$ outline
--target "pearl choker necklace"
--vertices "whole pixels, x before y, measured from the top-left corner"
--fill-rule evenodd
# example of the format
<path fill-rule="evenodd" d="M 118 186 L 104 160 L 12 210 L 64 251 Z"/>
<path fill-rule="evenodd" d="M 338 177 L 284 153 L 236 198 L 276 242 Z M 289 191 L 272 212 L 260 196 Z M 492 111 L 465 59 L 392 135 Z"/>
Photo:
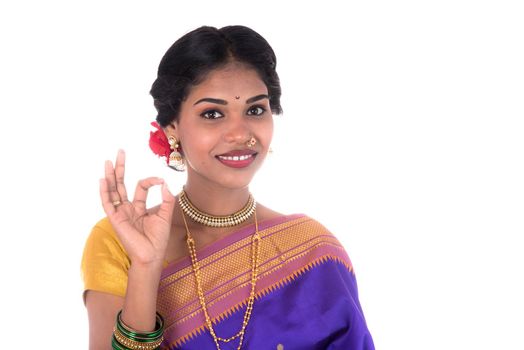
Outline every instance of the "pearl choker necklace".
<path fill-rule="evenodd" d="M 256 203 L 252 195 L 250 194 L 247 204 L 239 211 L 230 215 L 222 216 L 215 216 L 202 212 L 191 203 L 184 190 L 183 189 L 179 195 L 179 204 L 185 214 L 194 221 L 206 226 L 215 227 L 230 227 L 235 226 L 247 220 L 255 211 L 256 207 Z"/>

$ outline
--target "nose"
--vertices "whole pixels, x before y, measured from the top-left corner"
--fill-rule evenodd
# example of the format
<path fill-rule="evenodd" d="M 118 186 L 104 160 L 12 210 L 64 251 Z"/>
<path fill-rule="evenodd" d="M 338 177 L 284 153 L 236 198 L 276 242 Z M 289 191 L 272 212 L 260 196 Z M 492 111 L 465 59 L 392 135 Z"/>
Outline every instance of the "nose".
<path fill-rule="evenodd" d="M 251 136 L 250 129 L 246 119 L 240 116 L 236 117 L 230 118 L 227 124 L 224 136 L 225 141 L 229 143 L 234 143 L 241 144 L 246 142 Z"/>

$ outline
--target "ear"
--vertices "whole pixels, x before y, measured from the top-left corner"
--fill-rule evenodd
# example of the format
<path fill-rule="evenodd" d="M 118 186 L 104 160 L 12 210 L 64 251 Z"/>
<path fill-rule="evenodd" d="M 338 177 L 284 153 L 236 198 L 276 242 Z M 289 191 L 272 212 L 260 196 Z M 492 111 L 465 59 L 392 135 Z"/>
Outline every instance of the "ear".
<path fill-rule="evenodd" d="M 164 128 L 163 129 L 166 136 L 166 137 L 173 136 L 178 140 L 179 139 L 178 126 L 178 122 L 176 121 L 174 121 Z"/>

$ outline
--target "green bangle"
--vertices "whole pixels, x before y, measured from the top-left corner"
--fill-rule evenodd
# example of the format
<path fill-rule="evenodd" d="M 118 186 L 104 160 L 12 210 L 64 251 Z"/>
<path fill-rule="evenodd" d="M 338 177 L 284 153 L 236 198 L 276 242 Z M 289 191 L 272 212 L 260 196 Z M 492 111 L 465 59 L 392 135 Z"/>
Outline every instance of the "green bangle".
<path fill-rule="evenodd" d="M 112 337 L 112 349 L 115 350 L 131 350 L 126 347 L 125 347 L 119 343 L 116 339 L 114 335 Z"/>
<path fill-rule="evenodd" d="M 164 321 L 161 315 L 157 311 L 156 316 L 156 320 L 155 329 L 151 332 L 143 332 L 137 331 L 128 326 L 122 321 L 121 316 L 122 311 L 120 311 L 117 316 L 117 320 L 116 325 L 117 329 L 125 336 L 135 341 L 142 342 L 152 342 L 157 340 L 161 338 L 163 334 L 164 326 Z"/>

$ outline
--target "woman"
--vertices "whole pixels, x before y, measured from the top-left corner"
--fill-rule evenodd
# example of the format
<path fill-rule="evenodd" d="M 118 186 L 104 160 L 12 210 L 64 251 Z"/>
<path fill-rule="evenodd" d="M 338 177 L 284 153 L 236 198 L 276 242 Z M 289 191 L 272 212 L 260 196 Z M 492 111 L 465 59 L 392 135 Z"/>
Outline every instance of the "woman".
<path fill-rule="evenodd" d="M 168 165 L 178 170 L 187 169 L 187 182 L 179 196 L 173 196 L 162 179 L 153 177 L 141 180 L 131 201 L 124 183 L 125 154 L 119 150 L 115 164 L 105 163 L 105 178 L 100 181 L 100 196 L 107 216 L 94 227 L 85 248 L 82 264 L 85 287 L 85 298 L 89 319 L 91 349 L 224 349 L 374 349 L 358 299 L 356 283 L 350 260 L 337 239 L 315 220 L 303 215 L 283 215 L 255 202 L 247 187 L 268 153 L 273 133 L 273 114 L 280 114 L 280 86 L 274 52 L 264 38 L 252 30 L 241 25 L 221 28 L 201 27 L 180 38 L 166 53 L 161 62 L 151 91 L 157 111 L 157 131 L 151 134 L 150 145 L 154 152 L 166 158 Z M 148 191 L 154 185 L 162 185 L 162 203 L 156 208 L 146 209 L 145 204 Z"/>

